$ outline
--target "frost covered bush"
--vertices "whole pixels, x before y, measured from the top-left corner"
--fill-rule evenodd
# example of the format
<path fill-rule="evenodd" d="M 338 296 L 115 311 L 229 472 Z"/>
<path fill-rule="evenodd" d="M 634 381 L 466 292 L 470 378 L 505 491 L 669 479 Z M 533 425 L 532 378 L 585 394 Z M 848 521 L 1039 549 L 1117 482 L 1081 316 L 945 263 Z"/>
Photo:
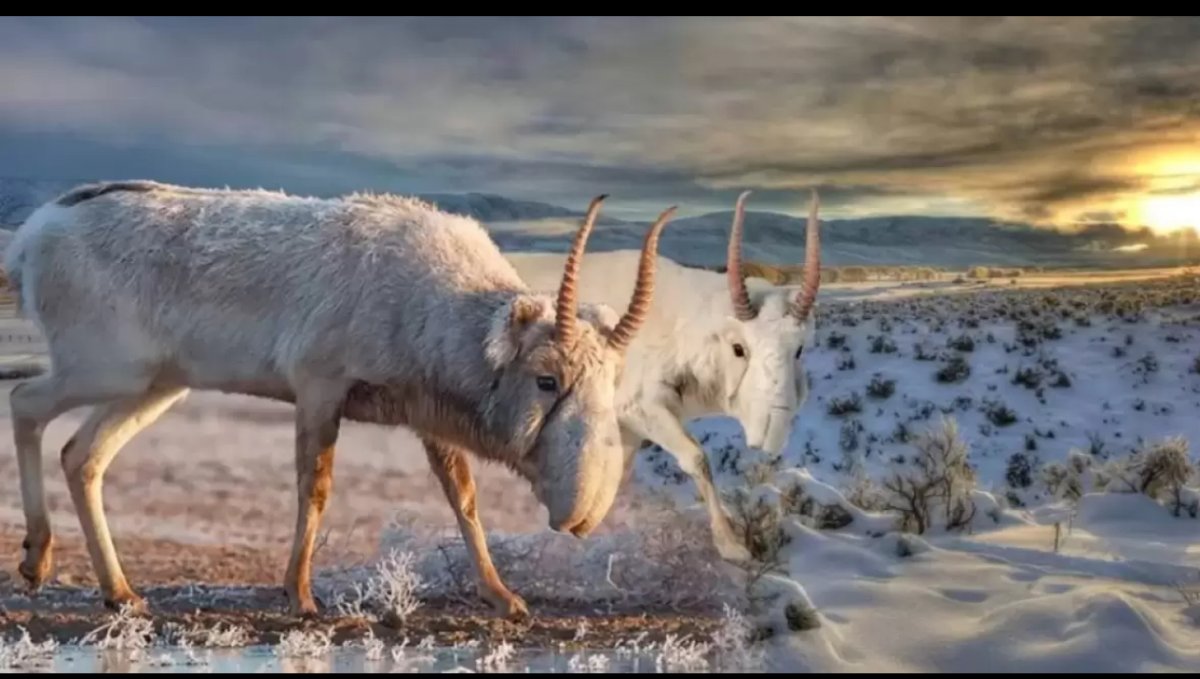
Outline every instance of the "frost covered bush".
<path fill-rule="evenodd" d="M 951 338 L 947 340 L 947 346 L 958 351 L 965 352 L 970 352 L 974 351 L 975 345 L 973 338 L 969 335 L 964 333 L 964 334 Z"/>
<path fill-rule="evenodd" d="M 776 573 L 765 573 L 760 577 L 754 580 L 748 590 L 751 611 L 755 613 L 757 622 L 756 637 L 760 639 L 776 635 L 785 631 L 792 632 L 800 632 L 821 628 L 820 616 L 805 591 L 798 583 L 791 579 Z"/>
<path fill-rule="evenodd" d="M 707 517 L 698 512 L 680 512 L 668 498 L 649 494 L 638 498 L 637 525 L 623 526 L 584 541 L 547 530 L 529 533 L 489 536 L 489 548 L 494 564 L 511 590 L 530 600 L 550 601 L 565 605 L 597 606 L 612 605 L 662 606 L 720 612 L 717 591 L 735 591 L 738 585 L 730 579 L 714 546 Z M 429 528 L 410 521 L 392 523 L 381 536 L 381 551 L 409 552 L 417 556 L 409 565 L 422 583 L 421 596 L 451 597 L 477 601 L 476 583 L 471 556 L 456 529 L 449 527 Z M 369 576 L 359 568 L 328 577 L 327 584 L 344 591 Z"/>
<path fill-rule="evenodd" d="M 847 500 L 831 488 L 817 481 L 809 474 L 800 470 L 789 470 L 776 476 L 776 484 L 780 490 L 779 508 L 783 514 L 797 517 L 808 526 L 821 530 L 834 530 L 846 527 L 854 521 L 854 514 Z"/>
<path fill-rule="evenodd" d="M 753 642 L 754 629 L 742 613 L 726 604 L 724 608 L 723 624 L 713 636 L 711 645 L 717 666 L 722 670 L 729 672 L 761 672 L 765 662 L 765 654 L 762 646 Z"/>
<path fill-rule="evenodd" d="M 333 649 L 332 634 L 327 630 L 312 629 L 308 630 L 294 629 L 282 635 L 277 645 L 272 648 L 273 653 L 280 660 L 281 668 L 284 673 L 327 673 L 331 670 L 330 656 Z"/>
<path fill-rule="evenodd" d="M 1187 441 L 1181 437 L 1174 437 L 1140 448 L 1128 457 L 1111 461 L 1104 470 L 1105 488 L 1111 492 L 1123 492 L 1143 494 L 1167 506 L 1176 517 L 1186 514 L 1194 518 L 1200 515 L 1200 493 L 1187 486 L 1196 473 L 1196 468 L 1189 458 Z"/>
<path fill-rule="evenodd" d="M 1103 464 L 1094 462 L 1095 457 L 1076 449 L 1071 451 L 1065 464 L 1050 464 L 1043 469 L 1042 479 L 1049 493 L 1056 498 L 1076 501 L 1085 494 L 1099 492 L 1144 494 L 1167 507 L 1174 516 L 1200 517 L 1200 491 L 1195 486 L 1199 480 L 1197 466 L 1189 458 L 1187 441 L 1181 437 L 1173 437 L 1142 447 L 1125 457 L 1114 458 Z"/>
<path fill-rule="evenodd" d="M 753 488 L 737 488 L 730 498 L 729 506 L 732 522 L 742 544 L 746 545 L 752 557 L 757 561 L 771 567 L 776 566 L 782 562 L 781 550 L 787 543 L 787 537 L 782 528 L 780 506 L 780 502 L 769 487 L 760 486 Z"/>
<path fill-rule="evenodd" d="M 1014 374 L 1011 382 L 1015 385 L 1021 385 L 1028 389 L 1036 389 L 1040 386 L 1043 379 L 1043 373 L 1035 366 L 1021 366 Z"/>
<path fill-rule="evenodd" d="M 140 651 L 151 646 L 155 637 L 152 620 L 138 615 L 131 605 L 123 605 L 113 616 L 110 621 L 94 629 L 82 638 L 80 645 L 91 646 L 99 649 L 128 650 Z"/>
<path fill-rule="evenodd" d="M 165 623 L 155 643 L 159 646 L 178 646 L 183 647 L 196 646 L 210 648 L 229 648 L 246 646 L 252 641 L 248 628 L 219 622 L 210 628 L 197 623 L 187 627 L 174 623 Z"/>
<path fill-rule="evenodd" d="M 1133 368 L 1134 374 L 1140 376 L 1143 383 L 1149 383 L 1152 378 L 1159 370 L 1159 363 L 1156 355 L 1152 352 L 1148 352 L 1135 361 Z"/>
<path fill-rule="evenodd" d="M 780 484 L 763 484 L 751 490 L 744 490 L 736 494 L 731 504 L 731 517 L 744 543 L 748 546 L 755 562 L 743 565 L 746 577 L 745 592 L 750 610 L 756 620 L 754 637 L 760 640 L 786 630 L 794 632 L 820 627 L 819 617 L 803 588 L 797 583 L 781 574 L 785 561 L 784 548 L 791 542 L 783 524 L 789 516 L 811 525 L 815 522 L 827 528 L 841 527 L 853 520 L 850 512 L 833 510 L 806 493 L 811 477 L 799 470 L 790 470 L 776 477 Z"/>
<path fill-rule="evenodd" d="M 913 354 L 915 359 L 919 361 L 932 361 L 938 359 L 938 353 L 931 348 L 926 341 L 915 342 L 913 346 Z"/>
<path fill-rule="evenodd" d="M 969 464 L 967 447 L 959 436 L 956 420 L 943 417 L 940 427 L 919 434 L 912 443 L 915 453 L 893 468 L 892 473 L 881 483 L 884 490 L 884 509 L 899 514 L 901 530 L 922 534 L 936 526 L 951 530 L 965 528 L 973 520 L 976 510 L 971 494 L 975 483 L 975 473 Z"/>
<path fill-rule="evenodd" d="M 886 399 L 894 394 L 896 385 L 896 380 L 891 378 L 885 378 L 877 372 L 872 377 L 871 381 L 866 389 L 867 394 L 872 398 L 882 400 Z"/>
<path fill-rule="evenodd" d="M 391 624 L 402 622 L 420 606 L 419 594 L 424 584 L 419 574 L 414 571 L 415 557 L 411 552 L 399 552 L 394 549 L 375 566 L 375 572 L 363 583 L 354 583 L 353 588 L 354 596 L 351 600 L 340 594 L 336 607 L 342 615 L 364 617 L 373 620 L 382 620 Z"/>
<path fill-rule="evenodd" d="M 326 630 L 307 630 L 293 629 L 282 635 L 279 642 L 274 648 L 275 656 L 286 658 L 310 658 L 321 657 L 328 654 L 333 648 L 331 633 Z"/>
<path fill-rule="evenodd" d="M 1030 487 L 1033 482 L 1033 464 L 1027 455 L 1023 452 L 1019 452 L 1014 454 L 1009 458 L 1006 470 L 1006 482 L 1010 487 L 1022 489 Z"/>
<path fill-rule="evenodd" d="M 0 636 L 0 670 L 6 673 L 13 670 L 26 671 L 43 668 L 52 664 L 54 654 L 58 647 L 57 643 L 52 637 L 40 643 L 34 643 L 26 628 L 20 627 L 20 637 L 10 641 Z"/>
<path fill-rule="evenodd" d="M 935 374 L 937 381 L 943 383 L 958 383 L 967 379 L 971 373 L 970 367 L 965 358 L 956 355 L 950 358 Z"/>
<path fill-rule="evenodd" d="M 830 415 L 837 417 L 842 417 L 849 414 L 862 413 L 862 403 L 861 396 L 856 392 L 852 392 L 848 397 L 837 397 L 830 399 L 827 410 Z"/>
<path fill-rule="evenodd" d="M 1001 401 L 992 399 L 985 399 L 982 403 L 982 409 L 989 422 L 998 427 L 1003 427 L 1011 425 L 1017 421 L 1017 416 L 1014 411 Z"/>
<path fill-rule="evenodd" d="M 884 335 L 878 335 L 873 338 L 871 342 L 870 352 L 876 354 L 888 354 L 895 353 L 898 349 L 897 344 L 888 337 Z"/>
<path fill-rule="evenodd" d="M 1027 451 L 1021 451 L 1011 455 L 1007 461 L 1005 473 L 1006 498 L 1011 506 L 1020 507 L 1031 506 L 1044 499 L 1044 484 L 1038 483 L 1043 473 L 1040 460 L 1037 455 Z"/>
<path fill-rule="evenodd" d="M 878 512 L 884 509 L 886 502 L 883 489 L 868 476 L 860 471 L 860 473 L 853 474 L 850 481 L 845 487 L 843 493 L 846 500 L 854 506 L 869 512 Z"/>
<path fill-rule="evenodd" d="M 1052 463 L 1045 466 L 1042 471 L 1042 479 L 1048 493 L 1058 499 L 1077 501 L 1082 495 L 1103 490 L 1107 483 L 1107 478 L 1103 473 L 1097 474 L 1097 470 L 1093 468 L 1093 457 L 1077 449 L 1071 449 L 1065 463 Z"/>

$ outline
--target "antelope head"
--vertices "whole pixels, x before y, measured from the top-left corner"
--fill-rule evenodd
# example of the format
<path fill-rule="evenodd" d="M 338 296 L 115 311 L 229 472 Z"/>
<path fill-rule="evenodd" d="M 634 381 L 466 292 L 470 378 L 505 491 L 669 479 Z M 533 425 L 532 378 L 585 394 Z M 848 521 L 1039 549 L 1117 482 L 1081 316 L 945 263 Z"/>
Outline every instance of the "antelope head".
<path fill-rule="evenodd" d="M 510 433 L 511 446 L 521 454 L 511 465 L 530 482 L 539 500 L 548 508 L 551 529 L 584 537 L 602 521 L 614 501 L 622 476 L 624 459 L 615 403 L 616 390 L 624 365 L 624 353 L 645 319 L 653 297 L 655 266 L 659 235 L 676 208 L 665 210 L 646 234 L 631 302 L 621 318 L 608 305 L 579 303 L 576 283 L 585 247 L 605 195 L 593 200 L 572 245 L 556 296 L 522 293 L 497 312 L 487 342 L 487 356 L 497 374 L 489 401 L 493 420 Z"/>

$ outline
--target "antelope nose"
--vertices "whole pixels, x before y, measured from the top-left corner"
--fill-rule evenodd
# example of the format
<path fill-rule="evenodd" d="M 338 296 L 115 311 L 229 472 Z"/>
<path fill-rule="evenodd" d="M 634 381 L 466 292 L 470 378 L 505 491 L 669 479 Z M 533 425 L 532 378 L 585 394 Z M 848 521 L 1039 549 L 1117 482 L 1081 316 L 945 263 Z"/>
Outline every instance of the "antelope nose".
<path fill-rule="evenodd" d="M 577 537 L 582 537 L 581 533 L 586 536 L 587 532 L 584 524 L 587 522 L 575 522 L 569 519 L 556 523 L 553 521 L 548 522 L 551 530 L 560 533 L 573 535 Z"/>

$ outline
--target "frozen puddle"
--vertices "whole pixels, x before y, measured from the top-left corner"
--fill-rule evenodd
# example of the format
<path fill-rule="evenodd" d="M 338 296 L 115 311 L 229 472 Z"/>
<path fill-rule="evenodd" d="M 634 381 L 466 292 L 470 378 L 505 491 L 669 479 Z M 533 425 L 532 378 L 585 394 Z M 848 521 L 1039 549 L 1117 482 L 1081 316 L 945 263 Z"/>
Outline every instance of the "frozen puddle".
<path fill-rule="evenodd" d="M 317 657 L 280 657 L 273 646 L 259 645 L 239 648 L 202 649 L 152 648 L 141 650 L 101 650 L 78 646 L 60 646 L 51 657 L 0 671 L 92 673 L 297 673 L 492 672 L 566 673 L 589 672 L 629 673 L 691 670 L 686 666 L 674 667 L 657 653 L 619 649 L 585 650 L 514 649 L 506 653 L 503 648 L 477 649 L 448 647 L 428 649 L 407 648 L 395 653 L 387 648 L 379 659 L 369 659 L 367 650 L 362 647 L 336 647 Z"/>

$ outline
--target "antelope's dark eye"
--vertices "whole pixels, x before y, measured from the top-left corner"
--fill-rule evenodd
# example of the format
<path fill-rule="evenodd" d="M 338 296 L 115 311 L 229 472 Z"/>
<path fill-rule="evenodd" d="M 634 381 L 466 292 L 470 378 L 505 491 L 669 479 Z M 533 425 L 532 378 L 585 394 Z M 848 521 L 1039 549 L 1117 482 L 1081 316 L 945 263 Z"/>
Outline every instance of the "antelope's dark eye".
<path fill-rule="evenodd" d="M 556 378 L 552 376 L 537 376 L 537 385 L 540 390 L 548 392 L 556 392 L 558 389 L 558 384 Z"/>
<path fill-rule="evenodd" d="M 796 350 L 795 355 L 795 359 L 799 359 L 802 355 L 804 348 L 803 344 Z"/>
<path fill-rule="evenodd" d="M 734 353 L 736 357 L 741 358 L 745 358 L 745 350 L 742 344 L 738 343 L 734 343 L 732 348 Z"/>

